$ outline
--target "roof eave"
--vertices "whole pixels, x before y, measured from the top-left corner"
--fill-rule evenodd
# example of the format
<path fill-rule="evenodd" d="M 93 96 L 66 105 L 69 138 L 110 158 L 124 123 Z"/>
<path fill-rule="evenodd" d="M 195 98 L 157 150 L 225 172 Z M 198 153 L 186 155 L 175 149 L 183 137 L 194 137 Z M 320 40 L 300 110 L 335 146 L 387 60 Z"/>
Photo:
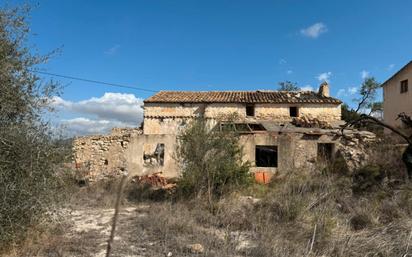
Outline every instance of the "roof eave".
<path fill-rule="evenodd" d="M 410 65 L 412 64 L 412 60 L 411 60 L 395 73 L 389 78 L 384 82 L 380 85 L 383 87 L 387 85 L 386 84 L 394 78 L 401 72 Z"/>

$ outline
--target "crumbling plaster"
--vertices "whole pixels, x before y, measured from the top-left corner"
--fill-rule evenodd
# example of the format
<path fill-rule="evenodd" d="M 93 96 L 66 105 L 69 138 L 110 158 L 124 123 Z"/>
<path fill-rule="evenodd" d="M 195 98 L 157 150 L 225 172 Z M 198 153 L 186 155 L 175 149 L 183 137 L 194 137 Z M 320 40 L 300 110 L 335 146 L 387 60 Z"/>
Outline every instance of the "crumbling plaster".
<path fill-rule="evenodd" d="M 132 175 L 143 175 L 160 172 L 166 177 L 177 177 L 179 173 L 178 165 L 176 161 L 175 151 L 176 149 L 176 135 L 133 135 L 130 140 L 129 146 L 125 152 L 125 157 L 127 162 L 127 168 L 128 172 Z M 151 153 L 156 149 L 157 144 L 165 144 L 164 155 L 164 164 L 160 165 L 156 163 L 152 164 L 145 163 L 143 157 L 145 153 Z"/>

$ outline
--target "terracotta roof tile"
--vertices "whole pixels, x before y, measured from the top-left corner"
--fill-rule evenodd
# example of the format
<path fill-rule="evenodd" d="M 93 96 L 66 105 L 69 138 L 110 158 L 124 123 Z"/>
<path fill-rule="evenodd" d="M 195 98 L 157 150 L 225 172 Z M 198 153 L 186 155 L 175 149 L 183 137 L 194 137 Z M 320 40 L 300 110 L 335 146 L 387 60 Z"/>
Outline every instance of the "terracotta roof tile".
<path fill-rule="evenodd" d="M 322 96 L 315 92 L 307 91 L 296 92 L 278 91 L 196 91 L 198 92 L 190 91 L 159 91 L 159 92 L 143 101 L 146 103 L 311 103 L 334 104 L 338 104 L 342 103 L 340 100 L 335 98 Z"/>

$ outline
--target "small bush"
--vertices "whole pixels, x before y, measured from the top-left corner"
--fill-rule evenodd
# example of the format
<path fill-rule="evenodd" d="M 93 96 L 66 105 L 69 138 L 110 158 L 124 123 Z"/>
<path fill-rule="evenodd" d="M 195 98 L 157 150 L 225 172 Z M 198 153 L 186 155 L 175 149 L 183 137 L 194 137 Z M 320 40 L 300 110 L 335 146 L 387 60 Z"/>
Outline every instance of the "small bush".
<path fill-rule="evenodd" d="M 362 213 L 360 214 L 356 214 L 351 217 L 349 221 L 350 225 L 353 230 L 360 230 L 366 228 L 372 224 L 370 217 L 366 214 Z"/>
<path fill-rule="evenodd" d="M 210 129 L 206 121 L 202 119 L 196 119 L 178 136 L 179 144 L 177 151 L 177 156 L 182 165 L 182 175 L 178 181 L 178 194 L 185 197 L 193 197 L 206 196 L 210 200 L 215 197 L 219 197 L 231 190 L 247 186 L 252 182 L 249 172 L 249 163 L 242 163 L 242 149 L 238 142 L 238 136 L 233 132 Z"/>
<path fill-rule="evenodd" d="M 376 165 L 367 165 L 363 167 L 354 172 L 353 177 L 352 175 L 353 182 L 352 189 L 354 193 L 360 193 L 371 190 L 372 189 L 381 184 L 381 183 L 385 177 L 385 173 L 382 170 L 380 166 Z"/>

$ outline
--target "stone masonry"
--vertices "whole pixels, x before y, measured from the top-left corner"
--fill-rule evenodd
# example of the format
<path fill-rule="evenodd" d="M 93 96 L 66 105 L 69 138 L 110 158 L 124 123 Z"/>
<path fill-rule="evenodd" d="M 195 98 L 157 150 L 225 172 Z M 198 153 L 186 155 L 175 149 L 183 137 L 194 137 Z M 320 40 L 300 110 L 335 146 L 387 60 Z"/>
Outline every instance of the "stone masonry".
<path fill-rule="evenodd" d="M 132 135 L 142 135 L 142 130 L 135 128 L 113 128 L 111 134 L 107 135 L 102 135 L 78 137 L 73 142 L 74 161 L 76 169 L 81 172 L 83 176 L 93 180 L 126 172 L 126 164 L 125 151 L 128 146 Z"/>

